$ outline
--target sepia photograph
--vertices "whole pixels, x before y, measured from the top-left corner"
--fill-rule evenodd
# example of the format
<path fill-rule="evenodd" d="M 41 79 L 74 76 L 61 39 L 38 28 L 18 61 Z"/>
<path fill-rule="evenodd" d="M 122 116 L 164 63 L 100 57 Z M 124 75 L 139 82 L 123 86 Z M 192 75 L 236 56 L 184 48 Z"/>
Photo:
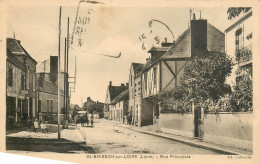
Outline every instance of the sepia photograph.
<path fill-rule="evenodd" d="M 5 1 L 0 11 L 4 13 L 0 18 L 1 24 L 1 75 L 4 94 L 1 98 L 1 115 L 4 153 L 79 163 L 100 160 L 115 163 L 126 160 L 150 160 L 156 163 L 163 159 L 169 162 L 180 162 L 203 163 L 202 158 L 212 163 L 211 159 L 223 159 L 231 163 L 259 163 L 259 151 L 255 149 L 259 135 L 259 119 L 255 112 L 258 105 L 255 99 L 258 73 L 256 66 L 259 22 L 257 1 L 250 1 L 233 4 L 219 1 L 221 4 L 194 2 L 188 5 L 180 2 L 175 4 L 168 1 L 148 3 L 141 2 L 91 1 L 86 0 L 64 1 L 38 1 L 28 1 Z"/>

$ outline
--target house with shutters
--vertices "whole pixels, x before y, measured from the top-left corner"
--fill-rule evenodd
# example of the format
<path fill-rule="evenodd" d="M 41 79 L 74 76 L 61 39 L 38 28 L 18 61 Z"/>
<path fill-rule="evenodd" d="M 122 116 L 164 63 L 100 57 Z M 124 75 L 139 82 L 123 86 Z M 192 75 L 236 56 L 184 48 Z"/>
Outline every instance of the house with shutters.
<path fill-rule="evenodd" d="M 204 19 L 195 19 L 195 14 L 193 19 L 190 23 L 190 27 L 183 32 L 173 43 L 162 43 L 162 47 L 153 47 L 148 51 L 150 55 L 147 59 L 146 63 L 141 73 L 142 91 L 142 102 L 141 125 L 155 124 L 159 121 L 160 111 L 159 112 L 160 101 L 158 95 L 163 92 L 172 90 L 180 85 L 180 79 L 183 73 L 185 65 L 187 65 L 192 58 L 196 56 L 212 54 L 217 53 L 224 53 L 225 43 L 225 37 L 224 33 L 219 30 L 209 23 Z"/>
<path fill-rule="evenodd" d="M 22 86 L 24 87 L 23 91 L 24 97 L 25 95 L 23 102 L 22 100 L 18 100 L 17 102 L 20 107 L 21 105 L 21 116 L 23 116 L 23 118 L 27 118 L 27 117 L 31 119 L 37 118 L 37 104 L 36 99 L 37 101 L 36 88 L 36 67 L 37 63 L 34 58 L 32 58 L 22 45 L 20 40 L 18 40 L 14 38 L 7 38 L 6 45 L 7 43 L 7 53 L 12 54 L 13 58 L 15 57 L 17 62 L 16 63 L 20 62 L 19 66 L 20 65 L 23 65 L 25 68 L 25 76 L 21 76 L 21 78 L 25 78 L 25 82 Z M 17 85 L 20 83 L 18 82 L 14 82 L 13 85 Z M 12 102 L 14 102 L 14 100 L 9 100 Z"/>

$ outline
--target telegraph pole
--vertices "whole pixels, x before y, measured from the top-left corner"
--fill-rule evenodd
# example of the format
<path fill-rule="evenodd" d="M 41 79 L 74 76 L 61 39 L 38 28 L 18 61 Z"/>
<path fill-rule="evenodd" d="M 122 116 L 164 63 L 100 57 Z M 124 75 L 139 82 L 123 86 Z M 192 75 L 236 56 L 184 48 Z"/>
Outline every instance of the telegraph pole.
<path fill-rule="evenodd" d="M 62 138 L 61 137 L 60 130 L 61 132 L 60 125 L 60 102 L 59 104 L 60 100 L 59 102 L 60 96 L 60 45 L 61 29 L 61 16 L 62 8 L 60 5 L 59 18 L 59 37 L 58 41 L 59 39 L 58 48 L 58 106 L 57 115 L 58 119 L 57 117 L 58 123 L 58 139 Z"/>
<path fill-rule="evenodd" d="M 65 122 L 63 122 L 63 128 L 66 128 L 66 117 L 67 119 L 66 114 L 67 113 L 66 106 L 66 84 L 67 86 L 66 81 L 66 75 L 67 77 L 66 70 L 67 70 L 66 67 L 67 63 L 66 65 L 67 61 L 66 63 L 67 57 L 66 53 L 67 51 L 67 40 L 65 36 L 65 42 L 64 57 L 64 80 L 63 78 L 64 82 L 64 86 L 63 90 L 64 88 L 63 96 L 64 100 L 63 104 L 65 116 L 64 118 Z"/>
<path fill-rule="evenodd" d="M 68 116 L 69 116 L 68 101 L 68 95 L 69 91 L 68 93 L 69 87 L 69 83 L 68 79 L 69 75 L 68 70 L 68 65 L 69 57 L 68 59 L 69 55 L 69 40 L 70 42 L 69 33 L 69 18 L 68 16 L 67 31 L 67 61 L 66 59 L 67 63 L 66 70 L 67 75 L 66 80 L 66 128 L 68 128 L 68 122 L 69 118 Z"/>

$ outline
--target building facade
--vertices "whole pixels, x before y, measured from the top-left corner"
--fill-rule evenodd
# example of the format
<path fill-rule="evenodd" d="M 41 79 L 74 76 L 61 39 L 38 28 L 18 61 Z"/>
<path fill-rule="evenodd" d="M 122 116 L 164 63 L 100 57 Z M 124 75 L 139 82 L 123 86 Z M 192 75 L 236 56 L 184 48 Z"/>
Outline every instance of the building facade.
<path fill-rule="evenodd" d="M 38 117 L 37 113 L 37 104 L 36 99 L 37 101 L 36 88 L 36 67 L 37 63 L 29 54 L 24 48 L 21 44 L 21 41 L 14 38 L 7 38 L 7 48 L 20 63 L 25 66 L 26 70 L 25 71 L 25 77 L 23 75 L 23 78 L 25 78 L 25 85 L 24 83 L 25 88 L 23 94 L 24 92 L 25 96 L 24 102 L 21 102 L 23 109 L 20 114 L 25 118 L 29 117 L 27 118 L 33 119 Z"/>
<path fill-rule="evenodd" d="M 232 85 L 239 83 L 240 75 L 236 73 L 239 68 L 245 69 L 249 71 L 252 75 L 252 40 L 253 31 L 252 16 L 252 9 L 251 9 L 245 13 L 242 12 L 239 16 L 232 21 L 230 26 L 225 30 L 225 38 L 226 42 L 225 47 L 226 52 L 233 60 L 233 68 L 231 76 L 227 78 L 227 82 Z"/>
<path fill-rule="evenodd" d="M 7 125 L 11 125 L 14 123 L 25 121 L 25 119 L 29 116 L 27 115 L 23 116 L 23 110 L 25 110 L 24 104 L 25 102 L 25 92 L 26 94 L 25 88 L 25 84 L 26 68 L 11 52 L 7 47 L 7 52 L 6 73 L 6 117 Z"/>
<path fill-rule="evenodd" d="M 131 123 L 135 125 L 138 125 L 140 122 L 141 98 L 141 80 L 140 73 L 142 70 L 144 66 L 144 64 L 138 63 L 132 63 L 130 68 L 129 81 L 129 101 L 128 112 L 131 113 L 132 118 L 131 119 Z"/>
<path fill-rule="evenodd" d="M 119 95 L 121 93 L 128 88 L 128 82 L 126 85 L 122 84 L 119 86 L 114 86 L 112 85 L 112 81 L 110 81 L 108 86 L 107 88 L 105 101 L 104 106 L 104 117 L 111 119 L 112 119 L 113 104 L 112 106 L 111 103 L 115 97 Z"/>
<path fill-rule="evenodd" d="M 160 101 L 159 97 L 160 93 L 173 90 L 175 88 L 180 85 L 180 79 L 183 73 L 185 65 L 189 64 L 189 62 L 193 57 L 198 56 L 206 55 L 212 52 L 224 53 L 225 41 L 224 33 L 220 31 L 210 24 L 204 19 L 195 19 L 195 15 L 194 18 L 190 23 L 190 27 L 182 33 L 178 39 L 172 44 L 162 43 L 162 47 L 153 47 L 149 50 L 150 56 L 147 61 L 141 75 L 142 79 L 142 113 L 146 113 L 146 117 L 143 119 L 144 125 L 150 124 L 154 124 L 158 123 L 160 114 L 159 107 Z"/>
<path fill-rule="evenodd" d="M 124 91 L 119 94 L 119 95 L 114 98 L 110 104 L 111 108 L 110 107 L 111 115 L 111 120 L 118 121 L 122 123 L 126 123 L 124 118 L 127 117 L 128 111 L 129 95 L 129 90 L 124 90 Z"/>

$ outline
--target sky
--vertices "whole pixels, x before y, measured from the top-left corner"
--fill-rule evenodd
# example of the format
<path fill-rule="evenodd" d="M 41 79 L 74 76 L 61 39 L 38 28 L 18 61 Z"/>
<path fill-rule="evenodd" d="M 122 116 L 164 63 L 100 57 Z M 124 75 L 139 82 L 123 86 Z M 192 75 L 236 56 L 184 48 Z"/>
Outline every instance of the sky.
<path fill-rule="evenodd" d="M 91 97 L 95 101 L 99 101 L 104 102 L 107 87 L 110 80 L 114 86 L 129 82 L 128 81 L 130 67 L 132 62 L 145 63 L 146 59 L 149 55 L 147 52 L 152 45 L 157 46 L 161 45 L 155 42 L 154 37 L 158 36 L 161 43 L 166 36 L 169 43 L 177 39 L 179 35 L 187 29 L 189 24 L 190 16 L 189 8 L 160 7 L 106 7 L 98 5 L 90 5 L 85 3 L 80 5 L 79 9 L 76 7 L 62 7 L 61 22 L 61 67 L 63 67 L 64 45 L 67 29 L 67 19 L 70 18 L 70 35 L 73 36 L 73 43 L 70 47 L 69 54 L 69 75 L 73 78 L 75 70 L 75 56 L 77 58 L 76 90 L 71 95 L 71 103 L 81 105 L 81 99 L 84 103 L 87 97 Z M 40 62 L 48 59 L 50 55 L 58 56 L 58 43 L 59 7 L 55 6 L 24 6 L 20 7 L 16 6 L 11 6 L 8 10 L 8 18 L 7 37 L 14 37 L 20 40 L 23 46 L 36 61 Z M 198 19 L 201 11 L 201 17 L 208 20 L 208 22 L 223 32 L 227 28 L 230 23 L 227 18 L 227 8 L 194 8 L 193 11 Z M 78 18 L 86 16 L 90 18 L 89 23 L 84 25 L 75 23 L 75 19 L 78 10 Z M 81 35 L 82 46 L 78 46 L 79 34 L 73 31 L 74 27 L 82 27 L 83 31 Z M 174 39 L 166 26 L 154 21 L 149 28 L 149 21 L 153 19 L 161 21 L 168 26 L 173 33 Z M 121 52 L 121 57 L 117 58 L 108 57 L 103 55 L 117 56 Z M 143 33 L 147 39 L 140 41 L 139 38 Z M 144 42 L 145 50 L 141 49 Z"/>

